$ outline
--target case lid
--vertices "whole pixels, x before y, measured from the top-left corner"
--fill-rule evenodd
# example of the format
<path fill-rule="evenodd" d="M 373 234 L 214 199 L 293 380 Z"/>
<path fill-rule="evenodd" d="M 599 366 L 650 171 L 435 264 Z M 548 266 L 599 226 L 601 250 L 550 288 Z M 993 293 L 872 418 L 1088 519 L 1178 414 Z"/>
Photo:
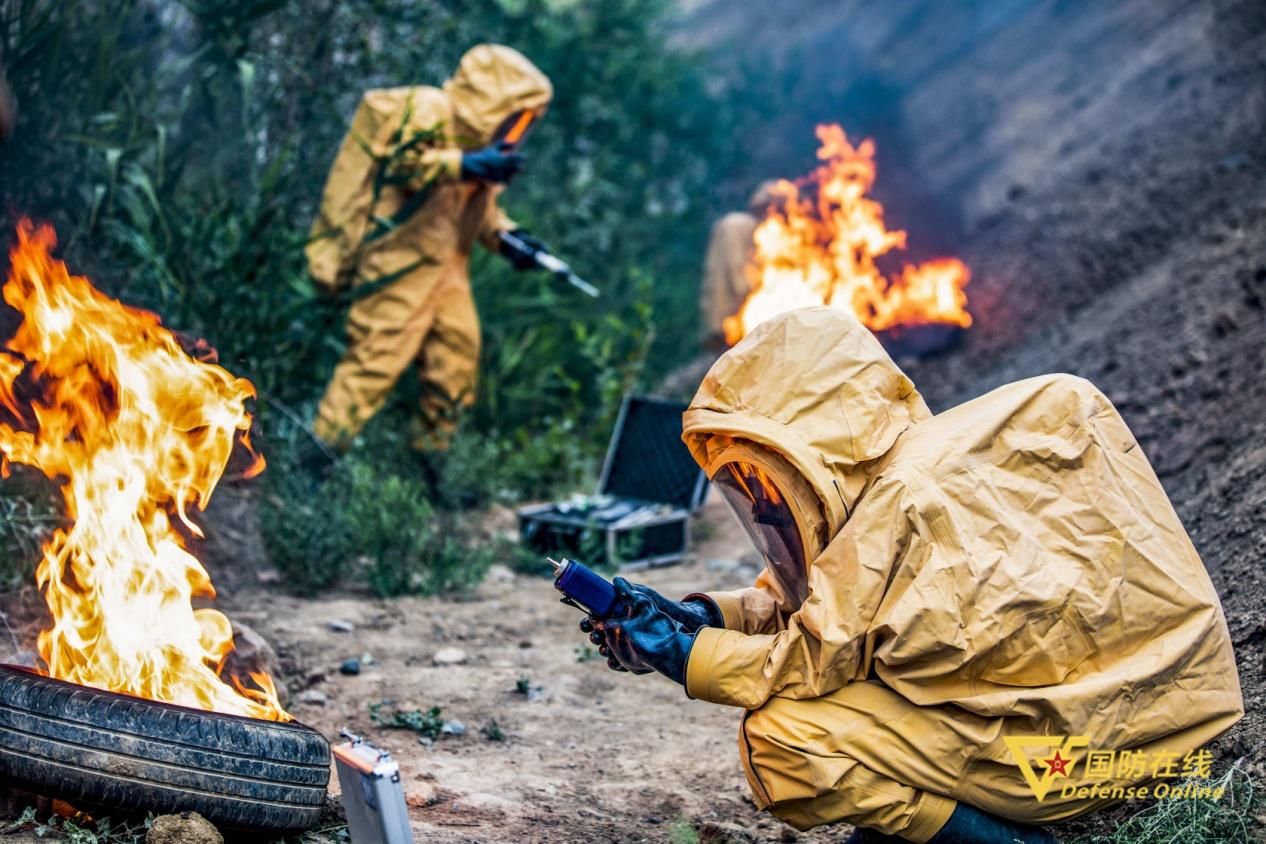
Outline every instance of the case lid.
<path fill-rule="evenodd" d="M 601 494 L 667 504 L 693 511 L 701 504 L 707 485 L 706 476 L 696 463 L 682 440 L 682 415 L 687 407 L 687 403 L 645 396 L 629 395 L 624 399 L 606 456 L 598 491 Z"/>

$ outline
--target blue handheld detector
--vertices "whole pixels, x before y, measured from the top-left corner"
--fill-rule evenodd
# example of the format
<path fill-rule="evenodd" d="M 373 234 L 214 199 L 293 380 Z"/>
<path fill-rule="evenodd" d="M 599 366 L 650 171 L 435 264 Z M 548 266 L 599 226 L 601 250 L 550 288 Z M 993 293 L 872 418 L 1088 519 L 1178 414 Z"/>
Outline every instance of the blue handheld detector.
<path fill-rule="evenodd" d="M 604 619 L 610 615 L 617 603 L 617 596 L 613 585 L 608 581 L 581 563 L 566 558 L 561 561 L 548 560 L 554 567 L 555 578 L 554 585 L 565 596 L 562 601 Z"/>

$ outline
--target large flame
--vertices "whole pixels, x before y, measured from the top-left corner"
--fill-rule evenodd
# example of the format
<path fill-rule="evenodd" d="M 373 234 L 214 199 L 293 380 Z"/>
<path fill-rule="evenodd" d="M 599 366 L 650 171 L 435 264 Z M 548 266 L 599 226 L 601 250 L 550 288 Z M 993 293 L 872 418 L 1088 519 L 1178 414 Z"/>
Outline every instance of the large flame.
<path fill-rule="evenodd" d="M 724 320 L 726 339 L 732 345 L 764 320 L 793 309 L 823 304 L 853 311 L 866 326 L 876 331 L 907 325 L 945 323 L 966 327 L 972 323 L 963 289 L 971 273 L 957 258 L 943 258 L 916 266 L 906 265 L 896 278 L 886 278 L 876 266 L 875 259 L 894 249 L 905 249 L 907 232 L 886 230 L 882 205 L 867 196 L 876 178 L 873 141 L 867 140 L 853 147 L 839 125 L 817 126 L 819 168 L 799 184 L 780 179 L 773 188 L 774 201 L 754 233 L 754 259 L 747 269 L 753 289 L 737 314 Z"/>
<path fill-rule="evenodd" d="M 71 682 L 170 703 L 269 720 L 288 720 L 268 675 L 252 674 L 249 683 L 232 678 L 232 687 L 218 676 L 234 646 L 230 622 L 218 610 L 192 607 L 193 597 L 215 597 L 207 571 L 186 549 L 183 534 L 203 535 L 190 516 L 190 507 L 205 508 L 238 439 L 244 440 L 251 421 L 244 402 L 255 395 L 252 385 L 220 367 L 191 358 L 155 314 L 128 307 L 104 295 L 49 254 L 56 241 L 51 228 L 21 224 L 2 298 L 23 317 L 15 335 L 0 347 L 0 470 L 7 476 L 10 462 L 32 466 L 59 483 L 72 526 L 57 530 L 44 549 L 36 577 L 51 612 L 52 626 L 39 635 L 39 651 L 51 676 Z M 258 457 L 252 471 L 264 468 Z"/>

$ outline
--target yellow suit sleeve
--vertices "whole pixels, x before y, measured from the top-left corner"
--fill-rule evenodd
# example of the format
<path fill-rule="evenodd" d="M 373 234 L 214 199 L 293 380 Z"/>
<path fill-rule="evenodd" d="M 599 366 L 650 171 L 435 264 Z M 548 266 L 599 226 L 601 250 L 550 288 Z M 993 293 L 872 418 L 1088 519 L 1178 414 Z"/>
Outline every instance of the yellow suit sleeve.
<path fill-rule="evenodd" d="M 371 143 L 372 153 L 377 159 L 389 159 L 388 176 L 405 177 L 407 189 L 418 191 L 435 182 L 455 182 L 461 178 L 462 150 L 448 142 L 444 134 L 444 124 L 451 116 L 430 97 L 413 96 L 403 107 L 396 117 L 382 121 Z"/>
<path fill-rule="evenodd" d="M 701 593 L 715 603 L 723 616 L 725 628 L 749 634 L 772 633 L 783 628 L 782 620 L 789 608 L 782 591 L 767 569 L 762 569 L 753 586 L 738 590 L 723 592 Z"/>
<path fill-rule="evenodd" d="M 690 697 L 757 710 L 773 695 L 802 699 L 822 696 L 866 675 L 866 634 L 897 564 L 918 540 L 909 518 L 892 519 L 892 513 L 904 513 L 904 491 L 899 484 L 881 481 L 866 497 L 841 532 L 809 568 L 809 596 L 801 608 L 786 619 L 786 628 L 772 633 L 749 634 L 740 629 L 702 628 L 696 636 L 687 664 L 686 689 Z"/>
<path fill-rule="evenodd" d="M 453 182 L 459 180 L 461 175 L 462 150 L 454 146 L 423 149 L 412 163 L 410 177 L 411 185 L 419 188 L 433 182 Z"/>

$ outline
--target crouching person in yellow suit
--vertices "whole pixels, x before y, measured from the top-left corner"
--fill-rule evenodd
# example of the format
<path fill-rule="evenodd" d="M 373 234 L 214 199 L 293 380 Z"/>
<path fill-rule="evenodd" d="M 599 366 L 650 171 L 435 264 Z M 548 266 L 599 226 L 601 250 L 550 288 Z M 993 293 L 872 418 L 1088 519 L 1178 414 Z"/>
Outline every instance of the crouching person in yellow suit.
<path fill-rule="evenodd" d="M 859 841 L 1049 841 L 1036 825 L 1059 821 L 1119 800 L 1125 789 L 1164 775 L 1149 764 L 1099 767 L 1095 790 L 1064 795 L 1068 783 L 1082 784 L 1091 749 L 1166 758 L 1172 770 L 1241 718 L 1243 708 L 1232 647 L 1220 603 L 1200 559 L 1135 438 L 1103 393 L 1081 378 L 1057 374 L 1016 382 L 935 416 L 873 336 L 851 317 L 824 307 L 785 314 L 760 326 L 713 365 L 684 417 L 684 440 L 764 556 L 767 566 L 751 588 L 674 600 L 616 578 L 625 611 L 581 623 L 615 668 L 663 673 L 684 685 L 689 697 L 744 709 L 738 751 L 756 802 L 799 829 L 838 822 L 855 824 Z"/>
<path fill-rule="evenodd" d="M 375 90 L 365 93 L 330 172 L 306 253 L 312 278 L 329 294 L 351 287 L 354 300 L 347 321 L 349 345 L 318 407 L 314 432 L 336 451 L 342 450 L 382 406 L 404 369 L 416 362 L 422 383 L 421 418 L 414 444 L 421 450 L 444 450 L 458 410 L 473 401 L 481 339 L 467 266 L 475 241 L 500 252 L 500 233 L 516 227 L 496 204 L 499 192 L 524 163 L 517 146 L 552 99 L 552 84 L 526 57 L 508 47 L 484 44 L 467 51 L 453 77 L 440 88 L 422 86 Z M 524 255 L 507 254 L 520 270 L 529 267 Z M 520 240 L 539 245 L 533 237 L 517 231 Z"/>

